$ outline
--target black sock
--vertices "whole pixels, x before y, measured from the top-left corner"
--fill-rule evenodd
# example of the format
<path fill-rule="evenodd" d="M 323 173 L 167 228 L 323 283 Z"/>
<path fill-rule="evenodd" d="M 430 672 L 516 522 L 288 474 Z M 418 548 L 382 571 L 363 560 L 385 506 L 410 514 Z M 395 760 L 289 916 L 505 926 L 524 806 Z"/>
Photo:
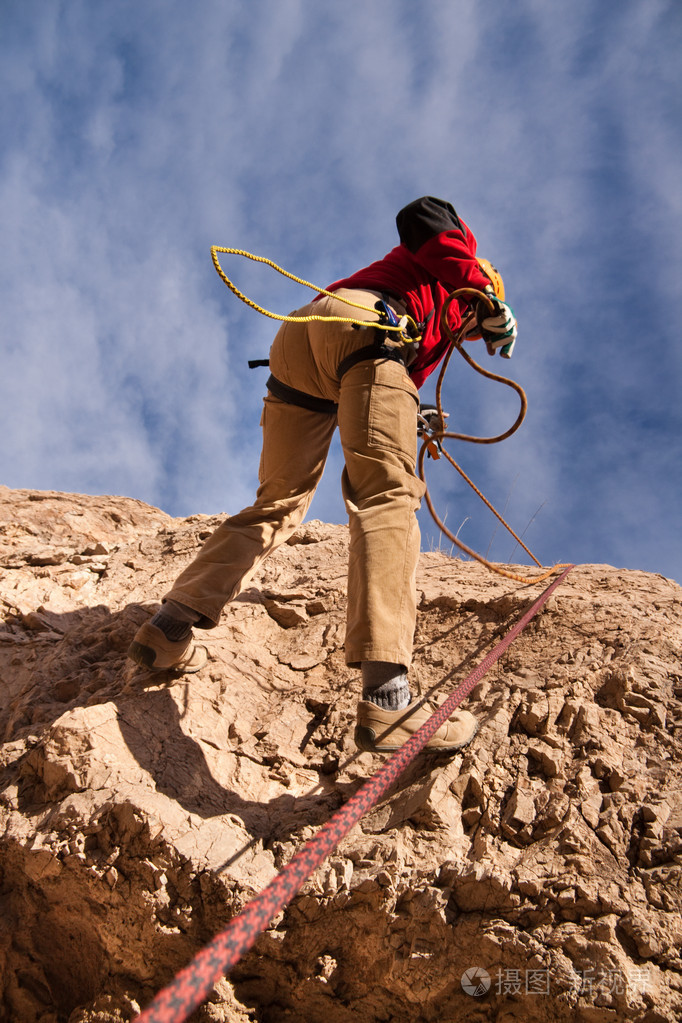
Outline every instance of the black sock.
<path fill-rule="evenodd" d="M 192 630 L 192 623 L 189 621 L 168 613 L 166 604 L 152 617 L 150 624 L 160 629 L 170 642 L 178 642 L 188 637 Z"/>

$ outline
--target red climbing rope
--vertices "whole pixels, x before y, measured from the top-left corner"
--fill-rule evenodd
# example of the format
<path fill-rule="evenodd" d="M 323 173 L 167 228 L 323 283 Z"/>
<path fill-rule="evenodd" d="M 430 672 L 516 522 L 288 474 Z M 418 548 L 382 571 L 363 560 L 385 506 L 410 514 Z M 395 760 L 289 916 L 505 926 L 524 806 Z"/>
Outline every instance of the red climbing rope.
<path fill-rule="evenodd" d="M 387 791 L 418 753 L 536 614 L 574 566 L 570 564 L 550 585 L 510 631 L 418 730 L 299 851 L 273 881 L 242 910 L 173 980 L 136 1019 L 133 1023 L 182 1023 L 204 1001 L 220 978 L 226 974 L 254 944 L 260 934 L 280 911 L 289 904 L 307 879 L 333 851 L 356 823 Z"/>

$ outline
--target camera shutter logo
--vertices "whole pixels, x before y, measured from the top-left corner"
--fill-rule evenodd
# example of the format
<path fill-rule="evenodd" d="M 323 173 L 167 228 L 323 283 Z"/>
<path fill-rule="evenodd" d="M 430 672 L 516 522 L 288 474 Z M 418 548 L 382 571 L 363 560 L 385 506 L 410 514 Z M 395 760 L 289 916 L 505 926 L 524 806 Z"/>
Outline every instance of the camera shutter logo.
<path fill-rule="evenodd" d="M 487 971 L 481 967 L 471 967 L 462 974 L 461 981 L 461 985 L 464 992 L 473 997 L 481 997 L 487 993 L 491 985 L 491 978 Z"/>

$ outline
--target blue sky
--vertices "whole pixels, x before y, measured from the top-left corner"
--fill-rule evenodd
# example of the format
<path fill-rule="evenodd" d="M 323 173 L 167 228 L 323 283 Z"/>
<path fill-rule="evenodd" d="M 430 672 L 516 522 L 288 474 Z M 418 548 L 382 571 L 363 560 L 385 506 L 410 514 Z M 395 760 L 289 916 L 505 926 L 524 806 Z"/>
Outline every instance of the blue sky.
<path fill-rule="evenodd" d="M 0 348 L 0 482 L 12 487 L 132 495 L 176 515 L 238 511 L 255 491 L 264 370 L 247 370 L 246 359 L 266 356 L 276 325 L 232 298 L 211 267 L 210 245 L 235 246 L 267 257 L 322 286 L 380 257 L 396 243 L 395 213 L 423 193 L 449 199 L 478 236 L 479 251 L 499 267 L 521 326 L 514 359 L 482 362 L 517 379 L 528 392 L 530 411 L 518 434 L 492 448 L 452 445 L 452 453 L 545 563 L 571 560 L 653 571 L 682 581 L 680 526 L 682 421 L 680 151 L 682 6 L 675 0 L 514 0 L 353 0 L 322 4 L 308 0 L 111 1 L 4 0 L 0 17 Z M 435 505 L 464 542 L 503 563 L 520 552 L 443 460 L 427 469 Z M 444 392 L 454 430 L 497 433 L 516 415 L 515 399 L 453 360 Z M 267 307 L 285 313 L 308 300 L 308 291 L 262 267 L 232 259 L 227 267 L 243 291 Z M 339 484 L 342 459 L 336 443 L 310 516 L 345 522 Z M 423 546 L 448 548 L 422 510 Z M 433 377 L 422 390 L 424 401 L 433 399 Z"/>

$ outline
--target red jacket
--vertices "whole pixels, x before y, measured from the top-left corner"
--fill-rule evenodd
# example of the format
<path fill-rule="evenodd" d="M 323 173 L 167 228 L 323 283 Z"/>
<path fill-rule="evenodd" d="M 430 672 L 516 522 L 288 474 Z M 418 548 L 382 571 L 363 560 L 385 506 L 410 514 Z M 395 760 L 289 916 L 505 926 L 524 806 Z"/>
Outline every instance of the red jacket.
<path fill-rule="evenodd" d="M 477 239 L 448 202 L 428 196 L 414 201 L 399 212 L 396 221 L 401 244 L 383 258 L 343 280 L 334 282 L 327 290 L 333 291 L 342 288 L 363 288 L 388 292 L 404 300 L 409 314 L 424 327 L 416 361 L 410 367 L 409 372 L 416 386 L 420 387 L 444 356 L 449 342 L 440 333 L 441 312 L 447 295 L 453 290 L 469 286 L 483 291 L 491 283 L 480 268 L 475 257 Z M 449 312 L 449 324 L 454 331 L 461 325 L 463 315 L 468 311 L 465 302 L 458 301 L 451 304 Z"/>

